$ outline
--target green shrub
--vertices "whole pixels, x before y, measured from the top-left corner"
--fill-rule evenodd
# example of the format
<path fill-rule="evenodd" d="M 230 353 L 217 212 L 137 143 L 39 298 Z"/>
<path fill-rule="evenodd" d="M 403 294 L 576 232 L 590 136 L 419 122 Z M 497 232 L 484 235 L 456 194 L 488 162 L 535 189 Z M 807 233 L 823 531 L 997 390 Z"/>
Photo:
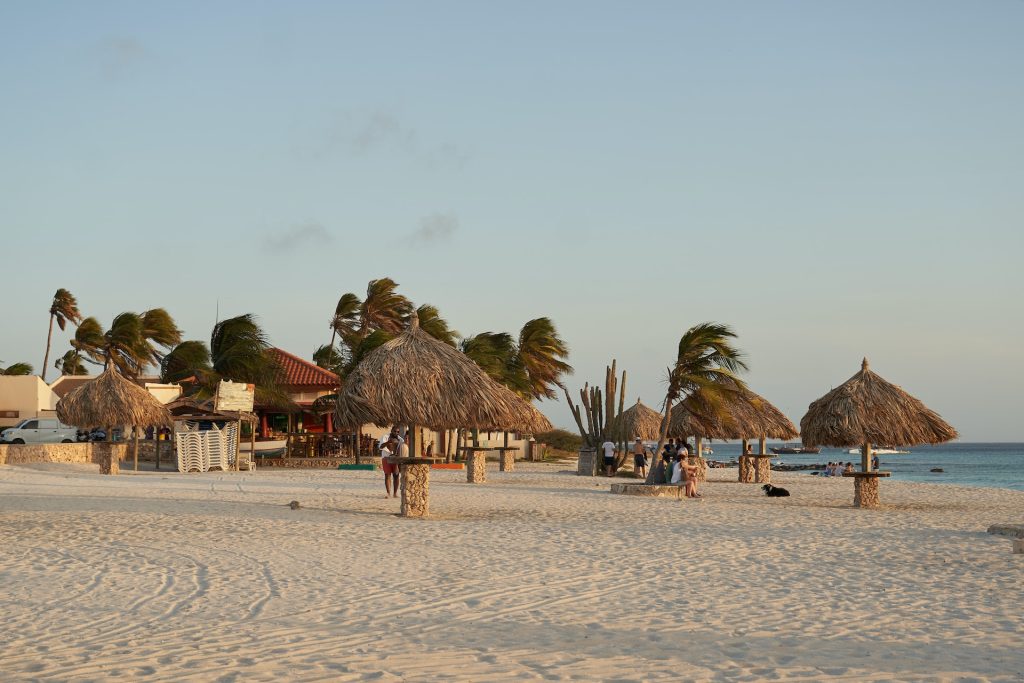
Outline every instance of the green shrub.
<path fill-rule="evenodd" d="M 582 437 L 578 434 L 562 429 L 553 429 L 555 430 L 535 435 L 537 442 L 546 444 L 553 449 L 565 451 L 578 452 L 583 442 Z"/>

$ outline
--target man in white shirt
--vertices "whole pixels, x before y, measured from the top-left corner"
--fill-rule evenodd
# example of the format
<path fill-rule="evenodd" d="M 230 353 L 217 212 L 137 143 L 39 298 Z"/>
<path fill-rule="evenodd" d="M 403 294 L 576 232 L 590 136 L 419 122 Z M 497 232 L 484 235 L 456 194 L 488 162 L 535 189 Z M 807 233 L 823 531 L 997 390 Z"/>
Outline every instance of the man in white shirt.
<path fill-rule="evenodd" d="M 606 476 L 610 477 L 613 476 L 614 463 L 615 459 L 615 445 L 612 441 L 608 440 L 602 444 L 604 466 L 606 471 Z"/>

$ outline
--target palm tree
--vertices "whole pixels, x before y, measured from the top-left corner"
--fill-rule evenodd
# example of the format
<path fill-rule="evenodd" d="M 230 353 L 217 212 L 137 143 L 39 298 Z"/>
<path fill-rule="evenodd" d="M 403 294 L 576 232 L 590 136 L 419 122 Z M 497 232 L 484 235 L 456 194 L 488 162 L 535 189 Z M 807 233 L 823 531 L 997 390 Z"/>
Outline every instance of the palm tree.
<path fill-rule="evenodd" d="M 99 323 L 93 316 L 82 320 L 71 343 L 73 349 L 81 354 L 88 361 L 106 367 L 112 365 L 125 375 L 133 377 L 138 376 L 151 363 L 160 363 L 163 355 L 158 346 L 168 350 L 181 340 L 181 332 L 165 309 L 152 309 L 143 313 L 124 312 L 115 317 L 109 330 L 103 332 Z"/>
<path fill-rule="evenodd" d="M 60 330 L 65 331 L 67 320 L 77 325 L 82 319 L 76 299 L 68 290 L 61 288 L 56 291 L 51 304 L 49 328 L 46 347 L 42 369 L 41 378 L 45 381 L 51 344 L 54 321 L 58 324 Z"/>
<path fill-rule="evenodd" d="M 531 398 L 557 398 L 555 388 L 562 386 L 562 376 L 573 373 L 573 367 L 564 361 L 569 355 L 568 345 L 560 338 L 552 321 L 547 316 L 525 322 L 519 336 L 518 345 L 519 363 L 525 368 L 529 381 Z"/>
<path fill-rule="evenodd" d="M 61 371 L 61 375 L 84 375 L 88 374 L 84 364 L 82 355 L 77 351 L 73 349 L 68 351 L 60 358 L 55 361 L 55 368 Z"/>
<path fill-rule="evenodd" d="M 413 311 L 413 305 L 407 298 L 397 292 L 398 284 L 389 278 L 382 278 L 368 282 L 366 296 L 361 303 L 359 309 L 359 326 L 356 333 L 359 338 L 364 338 L 376 330 L 381 330 L 393 336 L 398 334 L 405 329 L 409 317 Z"/>
<path fill-rule="evenodd" d="M 217 322 L 212 331 L 209 347 L 201 341 L 191 340 L 180 343 L 162 359 L 162 381 L 170 382 L 183 380 L 189 377 L 195 377 L 195 395 L 212 396 L 220 379 L 256 384 L 256 400 L 265 405 L 291 406 L 291 401 L 280 384 L 280 367 L 270 352 L 270 343 L 253 314 L 245 314 Z"/>
<path fill-rule="evenodd" d="M 461 340 L 459 348 L 494 380 L 525 398 L 530 396 L 530 382 L 526 369 L 521 362 L 514 338 L 508 333 L 483 332 Z"/>
<path fill-rule="evenodd" d="M 205 384 L 208 380 L 208 375 L 212 370 L 210 353 L 205 343 L 194 340 L 182 341 L 161 360 L 161 381 L 167 383 L 174 383 L 194 377 L 197 384 Z"/>
<path fill-rule="evenodd" d="M 341 337 L 343 344 L 347 344 L 354 339 L 359 325 L 359 313 L 361 302 L 358 296 L 352 293 L 345 293 L 339 299 L 333 316 L 329 324 L 332 330 L 332 335 L 328 350 L 327 365 L 322 367 L 328 367 L 334 364 L 333 352 L 335 348 L 335 340 L 337 336 Z"/>
<path fill-rule="evenodd" d="M 445 319 L 441 317 L 438 308 L 429 304 L 423 304 L 416 309 L 415 314 L 417 317 L 420 329 L 436 339 L 452 346 L 456 346 L 456 341 L 458 337 L 458 332 L 450 328 L 448 323 Z"/>
<path fill-rule="evenodd" d="M 665 442 L 673 404 L 693 394 L 700 394 L 712 409 L 717 409 L 730 392 L 746 388 L 745 384 L 736 374 L 747 369 L 742 353 L 731 343 L 737 336 L 728 325 L 708 322 L 693 326 L 683 334 L 678 344 L 676 361 L 668 371 L 668 385 L 664 407 L 664 416 L 658 443 L 646 483 L 657 483 L 662 471 L 660 466 L 661 452 Z"/>
<path fill-rule="evenodd" d="M 7 376 L 20 376 L 31 375 L 34 369 L 32 365 L 22 362 L 17 362 L 5 368 L 0 367 L 0 375 Z"/>
<path fill-rule="evenodd" d="M 320 345 L 314 352 L 312 356 L 313 362 L 318 366 L 341 376 L 347 361 L 347 347 L 340 348 L 336 345 Z"/>
<path fill-rule="evenodd" d="M 339 299 L 330 323 L 332 330 L 330 346 L 320 347 L 314 355 L 314 359 L 318 364 L 335 372 L 343 378 L 354 368 L 367 353 L 404 330 L 412 316 L 416 315 L 422 329 L 435 338 L 454 346 L 458 333 L 450 328 L 446 320 L 441 317 L 438 308 L 427 303 L 417 308 L 404 296 L 397 292 L 398 284 L 388 277 L 369 281 L 364 300 L 352 293 L 343 294 Z M 335 351 L 334 345 L 336 339 L 340 339 L 342 349 Z"/>

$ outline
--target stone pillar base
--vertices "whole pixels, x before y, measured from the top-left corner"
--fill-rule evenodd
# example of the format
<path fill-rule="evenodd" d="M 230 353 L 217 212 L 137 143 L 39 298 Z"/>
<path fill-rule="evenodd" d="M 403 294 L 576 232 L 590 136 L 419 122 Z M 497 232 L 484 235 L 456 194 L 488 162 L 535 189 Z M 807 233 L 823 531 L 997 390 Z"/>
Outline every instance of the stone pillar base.
<path fill-rule="evenodd" d="M 91 458 L 92 462 L 99 464 L 102 474 L 118 475 L 119 471 L 119 462 L 121 458 L 127 451 L 127 446 L 124 444 L 105 442 L 94 442 L 89 444 L 92 453 Z"/>
<path fill-rule="evenodd" d="M 466 463 L 467 483 L 486 483 L 486 451 L 467 451 Z"/>
<path fill-rule="evenodd" d="M 512 472 L 515 468 L 515 451 L 501 451 L 499 465 L 501 472 Z"/>
<path fill-rule="evenodd" d="M 754 469 L 752 460 L 749 456 L 741 455 L 739 459 L 739 470 L 738 481 L 741 483 L 754 483 L 755 479 Z"/>
<path fill-rule="evenodd" d="M 873 477 L 855 477 L 855 489 L 854 506 L 862 508 L 876 508 L 880 507 L 879 482 L 877 478 Z"/>
<path fill-rule="evenodd" d="M 400 469 L 401 501 L 401 515 L 407 517 L 427 517 L 429 513 L 429 482 L 430 464 L 401 464 Z"/>
<path fill-rule="evenodd" d="M 753 467 L 754 483 L 764 484 L 771 482 L 771 469 L 770 456 L 762 456 L 751 459 L 754 460 Z"/>
<path fill-rule="evenodd" d="M 694 465 L 698 467 L 696 474 L 695 481 L 699 483 L 703 483 L 707 481 L 708 467 L 706 459 L 702 457 L 689 457 L 687 461 L 690 466 Z"/>

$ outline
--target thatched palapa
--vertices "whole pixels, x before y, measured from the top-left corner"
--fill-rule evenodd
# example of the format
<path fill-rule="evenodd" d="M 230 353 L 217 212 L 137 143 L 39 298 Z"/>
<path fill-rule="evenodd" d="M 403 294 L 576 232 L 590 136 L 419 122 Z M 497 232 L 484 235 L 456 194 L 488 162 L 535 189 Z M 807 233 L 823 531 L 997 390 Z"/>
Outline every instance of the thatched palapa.
<path fill-rule="evenodd" d="M 663 418 L 662 414 L 650 408 L 641 402 L 638 398 L 634 406 L 622 412 L 613 427 L 613 431 L 623 439 L 630 440 L 638 436 L 644 440 L 657 440 L 660 435 L 660 430 Z"/>
<path fill-rule="evenodd" d="M 870 370 L 866 357 L 860 371 L 843 384 L 812 403 L 800 424 L 803 444 L 811 446 L 849 447 L 870 444 L 883 444 L 893 446 L 907 446 L 944 443 L 958 437 L 957 431 L 936 413 L 898 386 L 889 382 Z"/>
<path fill-rule="evenodd" d="M 725 440 L 732 439 L 754 438 L 791 439 L 798 435 L 795 425 L 786 416 L 767 400 L 747 388 L 736 388 L 724 395 L 722 404 L 717 408 L 700 395 L 692 395 L 674 408 L 670 421 L 668 434 L 675 437 L 698 436 L 705 438 Z"/>
<path fill-rule="evenodd" d="M 347 379 L 338 397 L 337 416 L 340 424 L 354 427 L 366 423 L 381 425 L 408 424 L 439 430 L 459 427 L 492 430 L 508 430 L 542 432 L 553 428 L 547 418 L 529 403 L 493 380 L 465 354 L 421 331 L 414 315 L 407 330 L 369 353 Z"/>
<path fill-rule="evenodd" d="M 169 410 L 146 390 L 127 379 L 112 366 L 96 378 L 71 391 L 56 404 L 57 417 L 66 424 L 84 428 L 127 426 L 140 427 L 173 425 Z"/>

